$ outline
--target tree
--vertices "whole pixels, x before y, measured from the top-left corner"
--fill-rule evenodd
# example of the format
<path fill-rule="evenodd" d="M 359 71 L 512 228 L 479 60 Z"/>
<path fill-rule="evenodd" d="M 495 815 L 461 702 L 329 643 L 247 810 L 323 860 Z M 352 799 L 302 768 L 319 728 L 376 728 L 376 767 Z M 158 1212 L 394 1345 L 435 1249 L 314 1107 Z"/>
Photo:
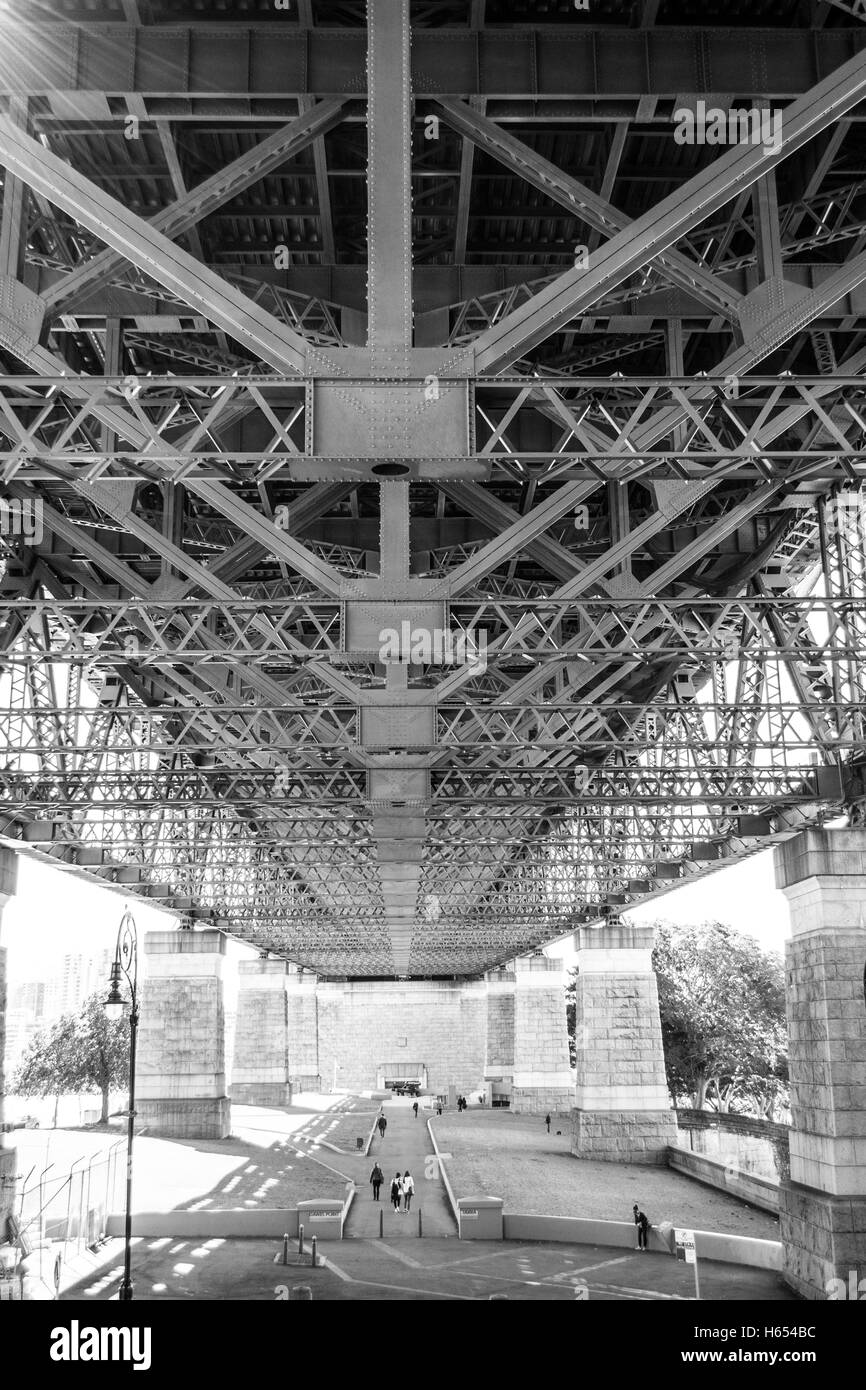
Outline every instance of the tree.
<path fill-rule="evenodd" d="M 102 995 L 94 995 L 85 1001 L 78 1013 L 66 1014 L 33 1039 L 13 1079 L 11 1091 L 24 1097 L 75 1094 L 98 1091 L 102 1094 L 101 1122 L 108 1122 L 109 1091 L 125 1088 L 129 1081 L 129 1025 L 125 1019 L 113 1023 L 106 1017 Z"/>
<path fill-rule="evenodd" d="M 653 958 L 657 979 L 668 1085 L 676 1102 L 687 1097 L 695 1108 L 703 1109 L 715 1092 L 715 1107 L 726 1112 L 734 1104 L 769 1116 L 784 1093 L 787 1076 L 787 1045 L 783 964 L 777 955 L 764 952 L 758 941 L 718 922 L 686 927 L 658 923 Z"/>

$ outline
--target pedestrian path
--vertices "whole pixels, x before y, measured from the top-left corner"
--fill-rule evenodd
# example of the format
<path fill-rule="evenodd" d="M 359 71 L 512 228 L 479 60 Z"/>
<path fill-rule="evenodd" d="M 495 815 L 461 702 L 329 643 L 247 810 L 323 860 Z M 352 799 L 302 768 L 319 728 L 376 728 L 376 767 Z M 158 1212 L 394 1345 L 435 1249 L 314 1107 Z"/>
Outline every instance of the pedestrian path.
<path fill-rule="evenodd" d="M 344 1227 L 344 1239 L 369 1239 L 379 1237 L 381 1211 L 384 1239 L 418 1237 L 418 1212 L 420 1208 L 424 1236 L 456 1236 L 456 1226 L 438 1169 L 426 1121 L 431 1112 L 420 1109 L 416 1120 L 410 1100 L 400 1098 L 385 1104 L 386 1132 L 383 1140 L 376 1131 L 363 1179 L 358 1182 L 358 1191 Z M 408 1213 L 394 1211 L 389 1200 L 390 1183 L 396 1172 L 404 1173 L 408 1169 L 414 1179 L 415 1193 Z M 372 1200 L 372 1186 L 366 1181 L 376 1161 L 385 1175 L 378 1204 Z"/>

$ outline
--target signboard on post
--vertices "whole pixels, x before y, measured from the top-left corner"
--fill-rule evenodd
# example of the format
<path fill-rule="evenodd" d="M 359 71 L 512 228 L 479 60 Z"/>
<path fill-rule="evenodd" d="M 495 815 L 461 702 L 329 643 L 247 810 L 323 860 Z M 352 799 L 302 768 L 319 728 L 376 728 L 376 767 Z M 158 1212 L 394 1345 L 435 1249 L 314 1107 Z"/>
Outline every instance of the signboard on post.
<path fill-rule="evenodd" d="M 700 1300 L 700 1290 L 698 1264 L 696 1250 L 695 1232 L 691 1230 L 675 1229 L 676 1257 L 694 1266 L 695 1290 L 695 1299 Z"/>
<path fill-rule="evenodd" d="M 677 1229 L 675 1233 L 677 1259 L 684 1260 L 688 1264 L 696 1263 L 695 1240 L 693 1231 Z"/>

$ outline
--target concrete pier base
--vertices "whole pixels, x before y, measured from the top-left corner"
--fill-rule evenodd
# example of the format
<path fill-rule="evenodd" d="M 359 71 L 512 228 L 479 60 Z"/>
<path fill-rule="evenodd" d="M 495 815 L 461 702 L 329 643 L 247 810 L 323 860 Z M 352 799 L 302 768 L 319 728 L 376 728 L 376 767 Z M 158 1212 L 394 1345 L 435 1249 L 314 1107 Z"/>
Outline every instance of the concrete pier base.
<path fill-rule="evenodd" d="M 539 955 L 519 958 L 515 962 L 514 1020 L 514 1057 L 511 1108 L 518 1113 L 569 1113 L 573 1102 L 572 1080 L 569 1059 L 565 991 L 566 980 L 562 962 Z"/>
<path fill-rule="evenodd" d="M 148 933 L 143 940 L 148 969 L 141 994 L 141 1020 L 139 1030 L 136 1113 L 138 1125 L 179 1138 L 224 1138 L 231 1132 L 230 1105 L 226 1091 L 223 980 L 226 958 L 226 937 L 216 930 Z"/>
<path fill-rule="evenodd" d="M 7 1217 L 16 1209 L 17 1175 L 17 1152 L 15 1146 L 8 1142 L 8 1137 L 0 1128 L 0 1245 L 5 1239 Z M 0 847 L 0 933 L 2 933 L 2 918 L 5 907 L 16 892 L 18 859 L 14 851 Z M 0 948 L 0 1125 L 5 1117 L 3 1111 L 5 1087 L 4 1064 L 6 1011 L 7 1007 L 6 948 Z"/>
<path fill-rule="evenodd" d="M 240 1103 L 278 1107 L 291 1105 L 292 1089 L 289 1081 L 287 983 L 287 963 L 281 960 L 258 959 L 238 964 L 238 993 L 231 1092 L 231 1100 Z"/>
<path fill-rule="evenodd" d="M 677 1128 L 666 1083 L 657 987 L 651 961 L 653 930 L 619 924 L 595 930 L 581 929 L 576 936 L 579 972 L 576 995 L 576 1023 L 577 1075 L 572 1127 L 572 1152 L 581 1157 L 620 1162 L 664 1164 L 668 1145 L 676 1142 Z"/>
<path fill-rule="evenodd" d="M 784 1247 L 784 1278 L 792 1288 L 808 1299 L 849 1298 L 863 1280 L 862 1297 L 866 1292 L 866 1000 L 863 993 L 866 964 L 866 831 L 859 829 L 807 830 L 776 849 L 776 880 L 789 902 L 792 936 L 786 947 L 786 992 L 791 1093 L 790 1178 L 780 1191 L 780 1232 Z"/>

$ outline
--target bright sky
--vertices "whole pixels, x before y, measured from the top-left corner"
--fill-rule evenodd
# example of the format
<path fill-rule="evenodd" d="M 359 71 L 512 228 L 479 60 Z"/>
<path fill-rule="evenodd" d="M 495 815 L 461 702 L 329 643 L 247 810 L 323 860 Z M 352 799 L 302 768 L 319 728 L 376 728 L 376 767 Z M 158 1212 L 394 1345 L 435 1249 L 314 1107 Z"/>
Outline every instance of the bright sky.
<path fill-rule="evenodd" d="M 127 904 L 133 912 L 140 936 L 147 931 L 172 929 L 177 919 L 131 897 L 91 884 L 68 872 L 20 855 L 18 893 L 4 911 L 0 938 L 9 951 L 8 962 L 10 984 L 53 974 L 53 962 L 69 951 L 90 955 L 114 947 L 118 924 Z M 718 920 L 757 938 L 766 949 L 781 952 L 788 929 L 788 911 L 785 898 L 774 886 L 772 849 L 685 886 L 628 913 L 629 918 L 638 924 L 662 919 L 684 924 Z M 549 954 L 569 958 L 574 954 L 570 938 L 549 948 Z"/>
<path fill-rule="evenodd" d="M 686 885 L 629 912 L 626 919 L 639 925 L 662 919 L 683 925 L 717 920 L 757 939 L 765 950 L 783 953 L 785 941 L 790 932 L 787 900 L 775 886 L 772 848 L 759 854 Z M 565 958 L 571 966 L 575 952 L 569 938 L 549 949 L 548 954 Z"/>
<path fill-rule="evenodd" d="M 140 936 L 147 931 L 172 929 L 177 919 L 172 915 L 160 912 L 140 900 L 90 883 L 68 871 L 50 866 L 22 854 L 19 858 L 18 891 L 5 908 L 0 926 L 0 943 L 8 949 L 8 975 L 11 986 L 26 980 L 46 979 L 53 974 L 56 961 L 66 953 L 96 955 L 105 948 L 113 953 L 120 920 L 126 907 L 132 911 Z"/>

